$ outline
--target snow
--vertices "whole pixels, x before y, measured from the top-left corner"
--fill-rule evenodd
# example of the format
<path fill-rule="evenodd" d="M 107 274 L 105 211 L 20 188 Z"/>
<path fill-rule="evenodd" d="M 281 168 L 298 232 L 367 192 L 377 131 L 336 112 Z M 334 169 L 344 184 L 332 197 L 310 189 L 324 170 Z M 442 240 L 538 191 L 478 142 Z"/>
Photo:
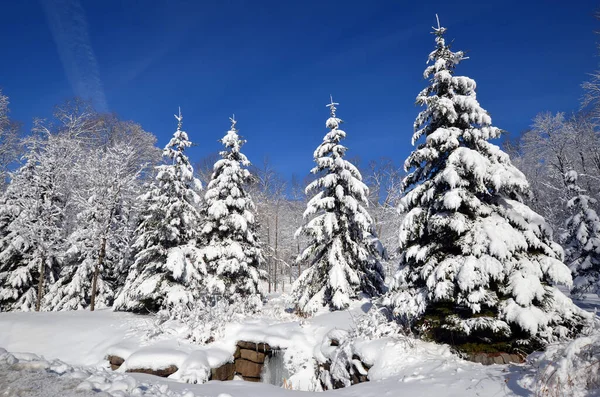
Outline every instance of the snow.
<path fill-rule="evenodd" d="M 119 371 L 126 371 L 130 369 L 135 369 L 146 368 L 155 370 L 168 368 L 168 367 L 173 365 L 179 368 L 183 366 L 181 365 L 188 359 L 188 354 L 180 350 L 162 347 L 144 347 L 129 355 L 125 362 L 119 369 Z"/>
<path fill-rule="evenodd" d="M 270 397 L 288 396 L 290 391 L 268 384 L 257 384 L 240 381 L 206 381 L 210 370 L 230 360 L 237 340 L 261 342 L 283 349 L 282 360 L 295 368 L 288 382 L 296 390 L 317 390 L 312 360 L 322 360 L 333 351 L 327 342 L 332 336 L 341 339 L 358 328 L 370 330 L 376 337 L 372 339 L 365 337 L 356 339 L 352 348 L 365 364 L 372 365 L 368 372 L 370 382 L 328 392 L 332 396 L 371 397 L 395 394 L 425 396 L 470 396 L 487 395 L 530 396 L 535 385 L 530 364 L 485 366 L 465 361 L 451 353 L 448 347 L 397 335 L 381 324 L 363 323 L 364 314 L 374 307 L 366 300 L 353 303 L 349 310 L 332 312 L 322 311 L 307 320 L 286 312 L 286 296 L 272 296 L 260 315 L 255 315 L 227 324 L 223 337 L 211 344 L 203 346 L 191 344 L 179 334 L 175 323 L 163 323 L 161 333 L 154 333 L 153 316 L 142 316 L 108 310 L 36 313 L 0 313 L 0 389 L 18 392 L 28 396 L 87 396 L 102 392 L 107 396 L 216 396 L 227 394 L 231 396 Z M 125 369 L 135 367 L 162 368 L 176 364 L 180 370 L 169 378 L 160 378 L 140 373 L 123 373 Z M 105 357 L 109 353 L 127 359 L 118 371 L 109 371 Z M 574 358 L 585 344 L 585 339 L 570 347 Z M 537 360 L 538 366 L 543 369 L 550 362 Z M 587 300 L 592 309 L 598 302 Z"/>
<path fill-rule="evenodd" d="M 373 307 L 368 300 L 354 302 L 347 311 L 322 311 L 310 319 L 303 319 L 286 312 L 286 296 L 273 296 L 261 313 L 228 324 L 222 338 L 211 344 L 202 346 L 191 344 L 180 335 L 174 323 L 164 325 L 161 333 L 153 334 L 153 317 L 101 310 L 94 312 L 0 313 L 0 389 L 24 392 L 29 386 L 39 389 L 23 396 L 85 396 L 103 392 L 105 396 L 218 396 L 224 393 L 233 396 L 268 397 L 289 396 L 289 390 L 264 383 L 206 381 L 211 369 L 230 360 L 237 340 L 263 342 L 282 349 L 281 358 L 292 375 L 286 383 L 296 390 L 320 390 L 313 366 L 332 354 L 328 341 L 332 336 L 343 340 L 344 335 L 352 334 L 357 328 L 370 330 L 376 338 L 356 338 L 350 348 L 367 364 L 373 366 L 367 370 L 370 382 L 327 392 L 333 396 L 377 397 L 399 393 L 403 395 L 434 396 L 530 395 L 530 391 L 519 384 L 520 380 L 531 371 L 528 366 L 508 365 L 485 366 L 463 360 L 451 353 L 448 347 L 397 335 L 382 325 L 375 326 L 363 317 Z M 177 365 L 180 370 L 166 379 L 138 373 L 123 373 L 128 367 L 163 368 L 169 365 Z M 108 354 L 119 355 L 127 360 L 119 370 L 111 372 L 104 357 Z"/>

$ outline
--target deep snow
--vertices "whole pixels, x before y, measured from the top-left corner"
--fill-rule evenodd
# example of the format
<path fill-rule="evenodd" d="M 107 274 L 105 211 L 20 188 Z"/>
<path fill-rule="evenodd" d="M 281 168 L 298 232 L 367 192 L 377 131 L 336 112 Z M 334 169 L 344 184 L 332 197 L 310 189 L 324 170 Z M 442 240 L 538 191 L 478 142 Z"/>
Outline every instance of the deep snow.
<path fill-rule="evenodd" d="M 367 302 L 357 302 L 349 311 L 323 312 L 310 319 L 302 319 L 286 312 L 284 301 L 275 295 L 264 308 L 263 315 L 227 325 L 221 340 L 205 346 L 194 345 L 183 339 L 176 323 L 163 323 L 158 330 L 151 317 L 107 310 L 41 313 L 0 313 L 0 346 L 8 351 L 0 350 L 0 396 L 86 396 L 91 395 L 114 396 L 218 396 L 223 393 L 233 396 L 266 397 L 289 396 L 291 391 L 268 384 L 239 381 L 212 381 L 201 384 L 184 383 L 204 380 L 210 368 L 227 361 L 234 350 L 236 340 L 259 341 L 293 351 L 295 359 L 318 355 L 324 337 L 333 329 L 351 329 L 359 317 L 371 307 Z M 398 394 L 420 396 L 525 396 L 533 394 L 521 386 L 523 377 L 534 370 L 528 365 L 501 365 L 487 366 L 465 361 L 452 354 L 447 347 L 406 338 L 384 338 L 379 340 L 360 342 L 357 347 L 364 361 L 374 365 L 369 371 L 369 382 L 342 389 L 325 392 L 333 396 L 394 396 Z M 135 365 L 159 367 L 173 363 L 181 369 L 169 378 L 159 378 L 151 375 L 124 373 L 125 367 Z M 300 372 L 289 380 L 294 389 L 310 389 L 310 371 Z M 105 358 L 107 354 L 117 354 L 126 359 L 126 364 L 117 371 L 111 371 Z"/>

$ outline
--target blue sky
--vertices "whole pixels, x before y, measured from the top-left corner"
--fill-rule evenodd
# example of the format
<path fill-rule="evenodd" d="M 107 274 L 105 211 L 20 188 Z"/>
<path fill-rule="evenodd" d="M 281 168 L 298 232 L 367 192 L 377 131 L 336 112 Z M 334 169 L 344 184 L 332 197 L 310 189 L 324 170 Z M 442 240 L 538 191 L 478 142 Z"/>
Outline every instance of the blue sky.
<path fill-rule="evenodd" d="M 30 127 L 33 116 L 49 116 L 53 105 L 77 94 L 93 97 L 100 108 L 118 113 L 122 118 L 135 120 L 158 137 L 160 147 L 166 143 L 177 125 L 173 115 L 181 105 L 185 128 L 196 145 L 190 153 L 193 162 L 221 148 L 217 141 L 229 127 L 228 117 L 235 112 L 241 134 L 248 140 L 245 151 L 252 162 L 259 164 L 267 154 L 272 164 L 288 178 L 293 172 L 303 177 L 312 166 L 312 154 L 325 132 L 329 94 L 339 103 L 338 114 L 346 122 L 348 157 L 360 157 L 363 163 L 386 155 L 401 164 L 409 153 L 413 122 L 419 110 L 413 102 L 425 83 L 422 76 L 427 56 L 434 46 L 431 30 L 437 12 L 456 50 L 466 50 L 470 59 L 462 63 L 456 73 L 476 79 L 480 104 L 491 113 L 494 123 L 514 136 L 529 126 L 533 116 L 540 111 L 576 111 L 581 95 L 580 83 L 598 66 L 595 31 L 600 25 L 593 17 L 599 3 L 589 0 L 547 0 L 542 7 L 539 0 L 467 1 L 264 1 L 64 0 L 4 1 L 0 18 L 0 86 L 11 101 L 12 116 Z"/>

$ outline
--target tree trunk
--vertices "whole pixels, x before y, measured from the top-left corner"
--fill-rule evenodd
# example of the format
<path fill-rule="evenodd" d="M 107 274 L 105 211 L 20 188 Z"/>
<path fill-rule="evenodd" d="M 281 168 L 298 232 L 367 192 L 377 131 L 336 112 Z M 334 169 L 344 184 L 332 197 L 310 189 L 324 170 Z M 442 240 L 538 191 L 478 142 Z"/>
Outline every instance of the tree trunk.
<path fill-rule="evenodd" d="M 301 261 L 299 260 L 297 260 L 298 266 L 298 278 L 300 277 L 301 273 Z M 298 240 L 297 245 L 297 258 L 298 258 L 301 252 L 300 248 L 300 244 Z"/>
<path fill-rule="evenodd" d="M 95 266 L 93 276 L 92 283 L 92 287 L 90 307 L 90 311 L 95 311 L 95 300 L 97 292 L 97 282 L 99 275 L 100 268 L 103 264 L 105 256 L 106 244 L 106 237 L 103 237 L 102 240 L 98 260 Z"/>
<path fill-rule="evenodd" d="M 278 252 L 278 214 L 279 216 L 278 208 L 276 208 L 275 223 L 275 247 L 274 251 L 275 259 L 275 291 L 277 291 L 278 283 L 278 263 L 279 259 Z"/>
<path fill-rule="evenodd" d="M 43 255 L 41 259 L 41 261 L 39 271 L 39 277 L 38 284 L 37 297 L 36 302 L 35 311 L 39 312 L 41 308 L 41 301 L 43 294 L 44 283 L 45 273 L 45 255 Z"/>
<path fill-rule="evenodd" d="M 272 267 L 272 254 L 271 256 L 269 252 L 267 258 L 267 265 L 268 287 L 268 292 L 270 295 L 272 288 L 272 281 L 271 277 Z M 267 246 L 270 251 L 270 232 L 269 221 L 267 217 L 267 224 L 266 228 L 267 234 Z"/>

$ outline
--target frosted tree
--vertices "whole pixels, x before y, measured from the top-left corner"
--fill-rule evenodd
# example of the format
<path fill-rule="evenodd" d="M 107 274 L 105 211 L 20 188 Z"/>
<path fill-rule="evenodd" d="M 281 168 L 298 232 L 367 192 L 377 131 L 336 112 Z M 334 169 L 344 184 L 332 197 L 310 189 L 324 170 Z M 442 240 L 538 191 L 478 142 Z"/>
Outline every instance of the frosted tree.
<path fill-rule="evenodd" d="M 128 243 L 128 228 L 132 202 L 138 188 L 138 180 L 143 165 L 138 164 L 136 149 L 127 145 L 120 145 L 90 152 L 75 165 L 76 174 L 81 180 L 81 184 L 74 194 L 74 199 L 79 209 L 76 228 L 67 241 L 70 248 L 66 251 L 65 260 L 59 279 L 52 287 L 46 297 L 46 306 L 54 310 L 74 310 L 88 308 L 93 311 L 97 307 L 108 307 L 112 305 L 115 285 L 110 280 L 121 257 L 122 246 Z"/>
<path fill-rule="evenodd" d="M 298 311 L 307 314 L 314 313 L 319 307 L 328 306 L 333 311 L 347 308 L 351 300 L 359 298 L 362 293 L 370 297 L 376 296 L 384 291 L 384 275 L 380 261 L 383 251 L 374 231 L 373 220 L 365 208 L 368 203 L 369 188 L 363 183 L 359 170 L 343 157 L 347 149 L 339 142 L 347 136 L 339 127 L 343 120 L 336 117 L 336 104 L 332 100 L 329 106 L 331 114 L 326 123 L 326 127 L 330 129 L 314 153 L 314 159 L 317 165 L 310 171 L 319 177 L 307 186 L 306 193 L 316 193 L 308 203 L 303 217 L 309 221 L 297 231 L 297 235 L 303 234 L 307 236 L 309 243 L 297 260 L 306 263 L 308 267 L 294 284 L 292 295 Z"/>
<path fill-rule="evenodd" d="M 562 261 L 562 249 L 552 241 L 552 232 L 543 218 L 521 202 L 530 189 L 524 175 L 512 165 L 509 156 L 487 140 L 499 137 L 502 131 L 492 125 L 490 116 L 479 104 L 476 98 L 476 84 L 471 78 L 454 75 L 455 68 L 464 58 L 463 52 L 453 52 L 443 39 L 446 29 L 438 25 L 434 30 L 436 47 L 429 57 L 429 64 L 424 73 L 430 84 L 417 96 L 417 103 L 426 108 L 417 117 L 414 126 L 413 144 L 424 138 L 405 162 L 405 169 L 410 172 L 403 181 L 405 195 L 401 201 L 401 209 L 407 212 L 400 230 L 401 261 L 389 297 L 394 313 L 428 338 L 452 344 L 459 350 L 466 350 L 484 342 L 488 348 L 505 351 L 517 348 L 531 350 L 557 338 L 573 334 L 581 325 L 585 314 L 555 287 L 556 282 L 569 285 L 573 282 L 568 268 Z"/>
<path fill-rule="evenodd" d="M 29 203 L 33 202 L 33 191 L 32 187 L 34 179 L 35 166 L 32 162 L 28 162 L 12 175 L 12 180 L 0 201 L 0 311 L 18 310 L 20 309 L 31 310 L 34 306 L 37 293 L 35 280 L 40 269 L 34 264 L 30 264 L 29 259 L 32 253 L 32 245 L 28 240 L 25 232 L 20 229 L 18 219 L 25 216 L 24 207 Z"/>
<path fill-rule="evenodd" d="M 247 168 L 250 164 L 247 158 L 240 150 L 245 141 L 240 139 L 236 127 L 236 120 L 231 117 L 232 127 L 221 140 L 226 149 L 220 152 L 221 158 L 214 164 L 213 172 L 205 194 L 204 217 L 204 225 L 201 231 L 202 257 L 208 273 L 207 286 L 208 293 L 222 296 L 227 303 L 243 302 L 250 311 L 261 306 L 262 292 L 259 286 L 259 269 L 264 260 L 257 234 L 257 224 L 255 220 L 255 206 L 246 188 L 251 176 Z"/>
<path fill-rule="evenodd" d="M 571 293 L 578 295 L 588 292 L 600 295 L 600 220 L 592 205 L 596 203 L 595 199 L 585 194 L 586 192 L 578 186 L 578 174 L 574 171 L 568 171 L 565 176 L 572 198 L 567 203 L 567 208 L 573 214 L 566 220 L 566 232 L 563 237 L 566 260 L 574 276 L 574 285 Z"/>
<path fill-rule="evenodd" d="M 64 223 L 69 171 L 77 152 L 77 146 L 64 137 L 51 135 L 44 140 L 31 140 L 29 150 L 26 155 L 26 164 L 18 171 L 6 192 L 0 210 L 3 220 L 0 247 L 0 309 L 5 310 L 20 310 L 25 311 L 42 309 L 42 299 L 51 285 L 56 281 L 60 269 L 61 255 L 64 245 L 63 227 Z"/>
<path fill-rule="evenodd" d="M 141 312 L 155 312 L 173 304 L 194 302 L 200 294 L 204 268 L 199 261 L 199 257 L 195 244 L 199 233 L 200 221 L 199 205 L 201 200 L 199 193 L 202 188 L 200 181 L 194 177 L 193 169 L 185 152 L 192 144 L 182 126 L 183 118 L 180 111 L 175 117 L 178 121 L 178 127 L 172 138 L 163 151 L 163 156 L 171 163 L 158 166 L 156 180 L 147 193 L 141 196 L 142 219 L 137 229 L 133 248 L 136 252 L 133 265 L 122 290 L 115 301 L 114 310 Z"/>
<path fill-rule="evenodd" d="M 19 135 L 19 129 L 18 124 L 13 121 L 9 118 L 8 97 L 2 94 L 2 90 L 0 88 L 0 192 L 4 190 L 7 174 L 9 169 L 9 165 L 18 159 L 18 154 L 20 150 Z"/>

